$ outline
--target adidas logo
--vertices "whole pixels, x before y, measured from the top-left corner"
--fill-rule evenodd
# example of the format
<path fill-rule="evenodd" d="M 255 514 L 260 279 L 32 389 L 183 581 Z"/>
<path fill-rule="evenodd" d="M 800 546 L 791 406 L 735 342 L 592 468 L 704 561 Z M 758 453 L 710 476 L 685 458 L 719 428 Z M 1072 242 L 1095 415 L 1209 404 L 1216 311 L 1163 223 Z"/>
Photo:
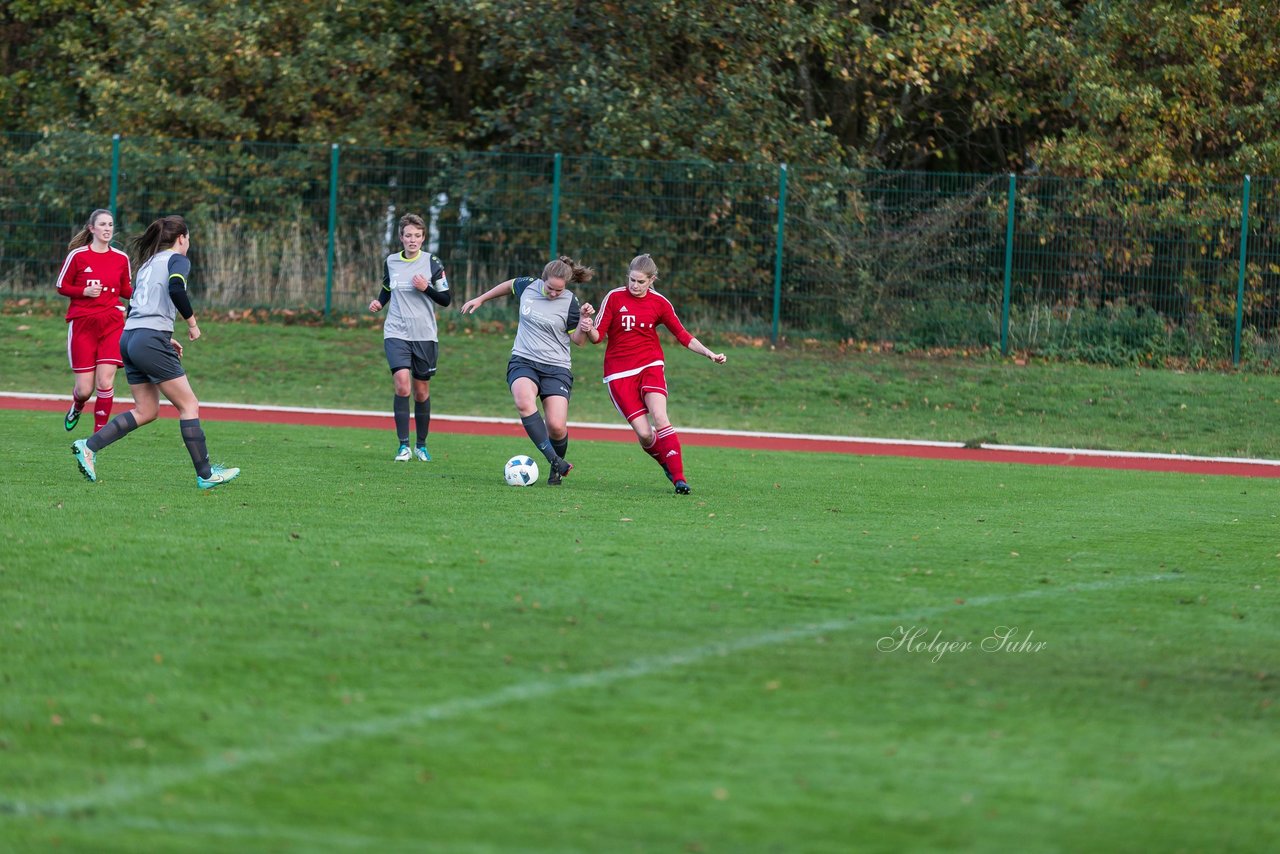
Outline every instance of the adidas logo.
<path fill-rule="evenodd" d="M 93 271 L 91 266 L 87 266 L 84 268 L 84 272 L 88 273 Z"/>
<path fill-rule="evenodd" d="M 665 457 L 669 458 L 670 457 L 679 455 L 676 450 L 673 449 L 668 451 Z"/>
<path fill-rule="evenodd" d="M 629 312 L 629 309 L 624 305 L 620 307 L 619 311 L 622 312 Z"/>

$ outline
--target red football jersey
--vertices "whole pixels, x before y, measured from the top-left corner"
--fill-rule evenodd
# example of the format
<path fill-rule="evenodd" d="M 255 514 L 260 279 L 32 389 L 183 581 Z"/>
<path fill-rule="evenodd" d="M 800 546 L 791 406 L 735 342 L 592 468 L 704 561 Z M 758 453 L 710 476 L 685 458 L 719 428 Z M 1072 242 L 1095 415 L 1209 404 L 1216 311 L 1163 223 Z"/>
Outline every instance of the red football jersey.
<path fill-rule="evenodd" d="M 609 291 L 602 302 L 595 320 L 597 329 L 607 338 L 603 369 L 605 383 L 620 377 L 637 374 L 647 366 L 663 364 L 664 356 L 657 330 L 659 324 L 664 325 L 682 345 L 686 346 L 693 337 L 683 326 L 668 299 L 651 289 L 641 298 L 634 297 L 625 286 Z"/>
<path fill-rule="evenodd" d="M 57 280 L 57 292 L 70 298 L 66 320 L 103 314 L 118 310 L 121 298 L 128 299 L 132 296 L 131 270 L 128 256 L 120 250 L 113 247 L 102 253 L 93 251 L 90 246 L 84 246 L 69 252 Z M 85 288 L 96 283 L 102 285 L 102 292 L 96 297 L 85 297 Z"/>

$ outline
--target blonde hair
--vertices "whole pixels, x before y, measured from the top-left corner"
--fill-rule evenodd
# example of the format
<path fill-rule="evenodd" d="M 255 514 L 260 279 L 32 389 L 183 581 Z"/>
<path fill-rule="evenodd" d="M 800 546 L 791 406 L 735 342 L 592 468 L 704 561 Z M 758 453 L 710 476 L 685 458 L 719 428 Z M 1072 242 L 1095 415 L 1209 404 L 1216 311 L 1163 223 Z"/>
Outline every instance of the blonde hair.
<path fill-rule="evenodd" d="M 583 283 L 589 281 L 594 274 L 594 269 L 585 266 L 567 256 L 560 256 L 557 260 L 551 261 L 545 266 L 541 277 L 544 282 L 552 278 L 560 278 L 565 280 L 566 285 L 574 283 Z"/>
<path fill-rule="evenodd" d="M 641 254 L 632 259 L 629 268 L 629 272 L 634 272 L 643 274 L 656 280 L 658 276 L 658 269 L 655 263 L 649 254 Z"/>
<path fill-rule="evenodd" d="M 99 216 L 105 214 L 110 216 L 112 211 L 105 209 L 95 209 L 90 215 L 86 223 L 72 238 L 68 245 L 68 250 L 72 250 L 89 245 L 92 240 L 91 230 Z"/>

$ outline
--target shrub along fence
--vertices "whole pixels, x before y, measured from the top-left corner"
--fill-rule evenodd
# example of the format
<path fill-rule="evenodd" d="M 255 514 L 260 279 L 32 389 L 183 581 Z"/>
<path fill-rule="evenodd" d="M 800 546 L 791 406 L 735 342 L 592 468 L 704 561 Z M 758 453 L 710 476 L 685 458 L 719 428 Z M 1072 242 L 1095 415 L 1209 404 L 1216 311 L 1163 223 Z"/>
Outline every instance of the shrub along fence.
<path fill-rule="evenodd" d="M 1269 363 L 1280 350 L 1280 192 L 1274 179 L 1245 177 L 1235 186 L 1151 184 L 1042 176 L 889 172 L 801 165 L 647 161 L 597 157 L 184 140 L 71 133 L 0 134 L 0 291 L 12 295 L 50 294 L 69 238 L 96 206 L 113 210 L 121 238 L 138 232 L 155 216 L 182 212 L 193 227 L 194 292 L 203 304 L 230 308 L 271 307 L 347 313 L 364 307 L 380 283 L 381 259 L 396 248 L 397 219 L 414 211 L 429 222 L 428 248 L 441 257 L 462 300 L 515 275 L 536 274 L 551 256 L 568 253 L 596 267 L 598 276 L 583 294 L 588 300 L 624 282 L 627 262 L 638 252 L 652 253 L 688 321 L 705 330 L 733 331 L 766 339 L 868 340 L 903 347 L 991 347 L 1106 362 Z"/>

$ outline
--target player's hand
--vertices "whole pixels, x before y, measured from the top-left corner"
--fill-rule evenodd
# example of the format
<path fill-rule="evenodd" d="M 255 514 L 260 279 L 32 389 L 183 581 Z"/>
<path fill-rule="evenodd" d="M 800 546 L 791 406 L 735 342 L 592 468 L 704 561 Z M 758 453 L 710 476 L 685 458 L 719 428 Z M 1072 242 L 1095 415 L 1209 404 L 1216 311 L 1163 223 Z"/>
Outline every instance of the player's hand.
<path fill-rule="evenodd" d="M 84 296 L 90 298 L 96 298 L 103 292 L 103 287 L 100 283 L 91 285 L 85 287 Z"/>
<path fill-rule="evenodd" d="M 188 336 L 190 341 L 195 341 L 201 337 L 201 332 L 198 324 L 188 325 Z"/>
<path fill-rule="evenodd" d="M 429 286 L 429 281 L 423 274 L 419 273 L 414 275 L 411 281 L 416 290 L 425 292 Z"/>
<path fill-rule="evenodd" d="M 724 364 L 727 359 L 726 355 L 723 353 L 709 353 L 708 358 L 715 363 L 720 364 Z"/>
<path fill-rule="evenodd" d="M 472 314 L 483 304 L 482 301 L 477 298 L 465 302 L 459 311 L 464 314 Z"/>
<path fill-rule="evenodd" d="M 583 316 L 580 320 L 578 327 L 582 332 L 589 334 L 594 328 L 592 320 L 590 316 Z"/>
<path fill-rule="evenodd" d="M 583 303 L 580 308 L 580 311 L 582 315 L 588 318 L 594 317 L 596 311 L 590 303 Z"/>
<path fill-rule="evenodd" d="M 181 359 L 183 354 L 183 345 L 175 339 L 171 338 L 170 345 L 175 352 L 178 358 Z"/>
<path fill-rule="evenodd" d="M 383 306 L 381 302 L 376 299 L 371 301 L 368 307 L 369 311 L 375 313 L 379 312 Z"/>

